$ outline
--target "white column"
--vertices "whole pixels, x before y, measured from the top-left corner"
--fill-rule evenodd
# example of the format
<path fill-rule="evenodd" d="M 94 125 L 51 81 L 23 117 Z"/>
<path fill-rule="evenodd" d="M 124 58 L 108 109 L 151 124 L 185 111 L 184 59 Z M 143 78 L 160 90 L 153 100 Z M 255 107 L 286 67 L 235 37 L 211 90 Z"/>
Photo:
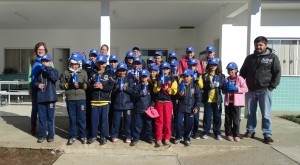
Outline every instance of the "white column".
<path fill-rule="evenodd" d="M 261 17 L 261 0 L 249 0 L 248 3 L 248 18 L 247 37 L 247 53 L 248 55 L 253 53 L 254 49 L 254 39 L 260 35 Z M 248 108 L 247 101 L 246 101 L 244 113 L 244 117 L 247 118 L 248 112 Z"/>
<path fill-rule="evenodd" d="M 261 17 L 261 0 L 249 0 L 248 3 L 248 19 L 247 36 L 247 53 L 249 54 L 253 53 L 254 49 L 254 39 L 260 35 Z"/>
<path fill-rule="evenodd" d="M 105 44 L 109 46 L 109 49 L 110 47 L 110 40 L 111 32 L 110 15 L 110 4 L 109 0 L 101 0 L 101 9 L 100 28 L 100 41 L 101 45 Z M 108 50 L 108 54 L 110 54 L 110 49 Z"/>

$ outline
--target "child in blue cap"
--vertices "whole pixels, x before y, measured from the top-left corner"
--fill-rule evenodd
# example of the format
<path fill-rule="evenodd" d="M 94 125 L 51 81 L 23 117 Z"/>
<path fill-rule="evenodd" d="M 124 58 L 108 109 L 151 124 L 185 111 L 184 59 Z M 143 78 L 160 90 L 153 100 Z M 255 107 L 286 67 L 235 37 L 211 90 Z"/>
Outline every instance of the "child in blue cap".
<path fill-rule="evenodd" d="M 220 67 L 219 64 L 219 60 L 215 58 L 211 58 L 209 59 L 208 60 L 208 64 L 206 67 L 206 73 L 201 76 L 200 77 L 198 83 L 199 87 L 203 90 L 202 101 L 204 105 L 203 129 L 203 134 L 202 139 L 207 139 L 210 133 L 211 123 L 211 117 L 213 113 L 213 132 L 215 136 L 215 139 L 220 140 L 222 140 L 220 128 L 221 126 L 222 102 L 222 95 L 221 95 L 225 82 L 224 76 L 222 76 L 222 72 Z"/>
<path fill-rule="evenodd" d="M 100 130 L 100 145 L 102 145 L 106 144 L 108 135 L 108 118 L 109 104 L 111 100 L 110 95 L 115 83 L 115 82 L 113 78 L 113 74 L 109 71 L 104 69 L 106 65 L 107 61 L 107 57 L 103 54 L 99 54 L 97 58 L 95 67 L 91 74 L 91 78 L 90 83 L 91 81 L 92 94 L 91 92 L 92 97 L 91 104 L 92 108 L 91 113 L 91 129 L 90 138 L 88 141 L 89 144 L 93 143 L 97 138 L 98 128 L 99 126 Z"/>
<path fill-rule="evenodd" d="M 151 65 L 149 68 L 150 78 L 149 79 L 151 84 L 155 84 L 153 83 L 157 80 L 158 76 L 159 69 L 158 66 L 154 65 Z"/>
<path fill-rule="evenodd" d="M 70 137 L 67 144 L 71 145 L 76 141 L 78 126 L 79 128 L 79 136 L 82 144 L 87 144 L 86 123 L 86 90 L 89 84 L 88 81 L 88 76 L 85 70 L 80 68 L 81 62 L 81 55 L 73 51 L 69 59 L 69 69 L 64 71 L 60 78 L 60 83 L 59 85 L 61 89 L 65 90 L 66 95 L 66 99 L 67 109 L 69 117 L 69 135 Z"/>
<path fill-rule="evenodd" d="M 239 132 L 240 126 L 240 121 L 241 107 L 243 107 L 245 103 L 244 93 L 248 93 L 248 88 L 245 81 L 242 77 L 237 75 L 238 71 L 238 67 L 236 63 L 232 62 L 230 62 L 227 66 L 226 68 L 229 75 L 230 76 L 226 79 L 225 90 L 224 89 L 225 97 L 224 101 L 225 109 L 225 125 L 224 123 L 226 138 L 229 141 L 236 141 L 236 142 L 240 141 L 240 136 Z"/>
<path fill-rule="evenodd" d="M 179 143 L 182 137 L 182 132 L 184 132 L 184 145 L 189 146 L 191 142 L 190 141 L 190 135 L 193 129 L 194 118 L 194 114 L 196 114 L 199 110 L 201 98 L 202 93 L 198 85 L 193 82 L 193 71 L 190 69 L 186 69 L 182 74 L 184 86 L 180 86 L 180 88 L 177 95 L 178 97 L 178 106 L 176 112 L 177 113 L 176 118 L 177 116 L 176 123 L 177 121 L 176 128 L 176 135 L 174 143 L 177 144 Z M 182 131 L 183 123 L 183 119 L 184 121 L 184 131 Z"/>
<path fill-rule="evenodd" d="M 154 97 L 152 94 L 153 84 L 152 86 L 149 82 L 149 78 L 150 74 L 149 71 L 145 69 L 141 71 L 140 76 L 140 80 L 138 84 L 134 87 L 134 92 L 133 96 L 136 101 L 134 107 L 134 118 L 133 123 L 134 126 L 133 131 L 133 141 L 131 142 L 131 146 L 135 146 L 139 140 L 140 138 L 140 133 L 142 132 L 143 124 L 144 126 L 145 141 L 149 143 L 149 144 L 153 144 L 153 139 L 152 134 L 153 128 L 152 130 L 153 119 L 148 116 L 145 112 L 148 108 L 154 108 Z"/>
<path fill-rule="evenodd" d="M 130 144 L 131 140 L 131 123 L 132 113 L 131 113 L 134 107 L 133 103 L 131 99 L 132 93 L 133 95 L 134 80 L 128 76 L 127 75 L 127 66 L 125 63 L 121 63 L 117 65 L 116 77 L 116 81 L 115 86 L 112 92 L 114 97 L 112 99 L 114 103 L 112 106 L 113 106 L 113 111 L 114 109 L 113 116 L 112 127 L 110 136 L 112 140 L 112 142 L 116 142 L 119 135 L 119 133 L 121 122 L 121 117 L 123 114 L 124 122 L 124 133 L 126 137 L 125 142 Z"/>
<path fill-rule="evenodd" d="M 199 86 L 198 84 L 199 80 L 199 78 L 201 75 L 202 74 L 198 72 L 198 63 L 196 59 L 192 58 L 188 60 L 188 68 L 192 70 L 193 72 L 193 82 Z M 193 131 L 192 131 L 194 139 L 200 139 L 199 123 L 200 117 L 200 106 L 199 109 L 194 115 L 194 118 Z"/>
<path fill-rule="evenodd" d="M 57 102 L 56 85 L 56 81 L 58 80 L 59 76 L 59 72 L 55 69 L 50 66 L 52 62 L 52 58 L 47 54 L 46 54 L 41 57 L 42 69 L 37 73 L 37 77 L 34 81 L 34 88 L 38 88 L 37 99 L 38 106 L 39 124 L 39 137 L 37 141 L 38 143 L 42 143 L 46 138 L 46 123 L 48 126 L 48 132 L 47 141 L 49 142 L 53 142 L 55 133 L 54 129 L 55 129 L 54 123 L 55 107 L 55 102 Z"/>

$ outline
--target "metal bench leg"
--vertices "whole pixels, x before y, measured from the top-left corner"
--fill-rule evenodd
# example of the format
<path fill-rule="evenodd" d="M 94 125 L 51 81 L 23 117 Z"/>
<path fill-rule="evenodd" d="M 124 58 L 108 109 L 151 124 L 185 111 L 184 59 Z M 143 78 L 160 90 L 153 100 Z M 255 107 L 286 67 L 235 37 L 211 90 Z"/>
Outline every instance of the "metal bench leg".
<path fill-rule="evenodd" d="M 63 103 L 65 103 L 66 95 L 65 97 L 65 92 L 63 92 Z"/>
<path fill-rule="evenodd" d="M 5 105 L 8 106 L 8 100 L 7 97 L 9 96 L 5 96 Z"/>

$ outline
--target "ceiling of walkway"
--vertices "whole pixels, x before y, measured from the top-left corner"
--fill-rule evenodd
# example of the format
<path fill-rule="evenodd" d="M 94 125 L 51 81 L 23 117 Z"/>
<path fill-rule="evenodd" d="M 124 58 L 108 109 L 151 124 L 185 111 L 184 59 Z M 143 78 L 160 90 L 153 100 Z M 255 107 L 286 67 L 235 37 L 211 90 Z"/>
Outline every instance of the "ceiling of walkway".
<path fill-rule="evenodd" d="M 220 1 L 214 0 L 209 2 L 201 0 L 180 1 L 174 0 L 171 3 L 170 0 L 160 1 L 124 1 L 112 1 L 110 4 L 111 26 L 112 29 L 177 29 L 181 26 L 193 26 L 198 27 L 219 10 L 222 5 L 226 5 L 231 1 Z M 0 0 L 0 29 L 96 29 L 100 28 L 101 2 L 99 1 L 71 1 L 67 0 L 63 1 L 16 1 L 18 0 L 6 1 Z M 300 10 L 300 3 L 297 4 L 293 3 L 282 4 L 276 3 L 268 3 L 262 5 L 262 9 L 270 9 L 274 10 L 279 9 Z M 237 0 L 233 0 L 230 2 L 239 1 Z"/>

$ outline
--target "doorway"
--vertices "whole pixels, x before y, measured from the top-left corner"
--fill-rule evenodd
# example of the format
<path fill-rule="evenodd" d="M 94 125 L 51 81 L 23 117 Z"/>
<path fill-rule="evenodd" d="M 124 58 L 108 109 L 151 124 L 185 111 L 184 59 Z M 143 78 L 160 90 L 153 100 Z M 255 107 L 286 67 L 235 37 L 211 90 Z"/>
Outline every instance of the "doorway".
<path fill-rule="evenodd" d="M 55 69 L 57 69 L 59 73 L 59 76 L 66 70 L 68 69 L 68 60 L 70 52 L 70 49 L 68 48 L 53 48 L 53 54 L 52 56 Z M 57 81 L 56 85 L 56 89 L 59 90 L 60 90 L 59 85 L 59 81 Z"/>

